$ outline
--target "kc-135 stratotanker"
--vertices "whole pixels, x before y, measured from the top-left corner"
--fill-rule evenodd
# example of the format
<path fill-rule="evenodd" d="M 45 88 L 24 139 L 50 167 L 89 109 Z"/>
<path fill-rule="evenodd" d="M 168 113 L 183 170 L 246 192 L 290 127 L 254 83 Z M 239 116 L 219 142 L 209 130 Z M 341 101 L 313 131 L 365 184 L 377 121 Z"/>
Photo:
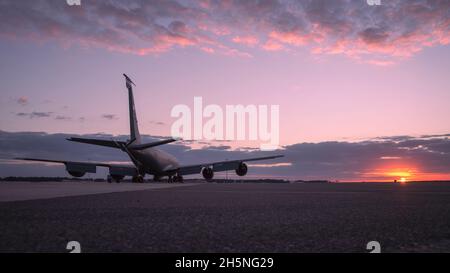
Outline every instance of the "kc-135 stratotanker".
<path fill-rule="evenodd" d="M 129 105 L 130 131 L 130 141 L 123 141 L 96 139 L 79 138 L 73 137 L 67 139 L 71 141 L 109 147 L 119 149 L 126 153 L 131 160 L 132 164 L 119 164 L 104 162 L 81 162 L 61 160 L 30 158 L 18 158 L 16 159 L 25 160 L 58 163 L 64 164 L 68 173 L 75 177 L 81 177 L 88 173 L 96 173 L 97 166 L 109 168 L 109 183 L 112 180 L 119 182 L 126 176 L 131 176 L 133 182 L 143 182 L 146 174 L 153 175 L 154 180 L 157 181 L 166 176 L 168 177 L 168 182 L 183 182 L 183 175 L 201 174 L 208 181 L 212 181 L 215 172 L 234 170 L 238 176 L 245 176 L 249 168 L 245 162 L 261 160 L 267 160 L 281 157 L 284 155 L 278 155 L 232 160 L 191 165 L 181 165 L 175 157 L 168 153 L 157 148 L 157 146 L 167 144 L 178 140 L 171 138 L 159 141 L 148 143 L 142 143 L 139 131 L 134 102 L 133 91 L 134 82 L 125 74 L 123 74 L 125 78 L 128 91 Z"/>

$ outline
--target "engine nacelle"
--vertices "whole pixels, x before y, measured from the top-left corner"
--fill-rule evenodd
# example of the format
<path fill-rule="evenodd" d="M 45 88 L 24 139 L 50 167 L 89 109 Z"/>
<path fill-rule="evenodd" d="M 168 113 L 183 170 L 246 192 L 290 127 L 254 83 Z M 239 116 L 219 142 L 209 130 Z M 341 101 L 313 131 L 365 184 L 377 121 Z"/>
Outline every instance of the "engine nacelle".
<path fill-rule="evenodd" d="M 205 179 L 205 180 L 210 181 L 213 179 L 214 174 L 213 169 L 209 167 L 205 167 L 204 169 L 203 167 L 202 174 Z"/>
<path fill-rule="evenodd" d="M 238 176 L 245 176 L 247 174 L 248 170 L 248 169 L 247 165 L 243 162 L 241 162 L 238 167 L 235 171 Z"/>
<path fill-rule="evenodd" d="M 71 176 L 79 178 L 84 176 L 87 173 L 96 173 L 96 166 L 91 164 L 90 164 L 67 162 L 66 164 L 65 162 L 66 170 Z"/>
<path fill-rule="evenodd" d="M 68 172 L 71 176 L 79 178 L 84 176 L 85 174 L 85 172 L 75 171 L 68 171 Z"/>

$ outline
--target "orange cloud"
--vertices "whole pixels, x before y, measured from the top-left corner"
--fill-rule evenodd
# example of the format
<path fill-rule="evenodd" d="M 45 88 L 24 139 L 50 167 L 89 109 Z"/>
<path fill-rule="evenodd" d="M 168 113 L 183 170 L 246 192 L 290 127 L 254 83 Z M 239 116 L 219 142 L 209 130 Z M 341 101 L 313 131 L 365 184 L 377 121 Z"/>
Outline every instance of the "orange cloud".
<path fill-rule="evenodd" d="M 306 44 L 310 41 L 310 37 L 293 32 L 283 32 L 273 31 L 269 33 L 269 38 L 276 40 L 280 42 L 297 46 L 305 45 Z"/>

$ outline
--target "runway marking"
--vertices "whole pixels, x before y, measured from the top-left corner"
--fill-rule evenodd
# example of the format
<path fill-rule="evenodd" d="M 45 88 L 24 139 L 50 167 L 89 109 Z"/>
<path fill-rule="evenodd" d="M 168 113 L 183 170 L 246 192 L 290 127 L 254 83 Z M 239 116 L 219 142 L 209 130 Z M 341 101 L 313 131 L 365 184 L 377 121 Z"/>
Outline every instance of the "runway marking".
<path fill-rule="evenodd" d="M 154 190 L 167 188 L 182 187 L 198 185 L 200 183 L 169 184 L 165 183 L 146 183 L 142 184 L 126 183 L 111 183 L 111 184 L 104 182 L 0 182 L 0 202 L 18 201 L 44 199 L 49 199 L 59 197 L 78 196 L 85 195 L 132 191 L 149 190 Z"/>

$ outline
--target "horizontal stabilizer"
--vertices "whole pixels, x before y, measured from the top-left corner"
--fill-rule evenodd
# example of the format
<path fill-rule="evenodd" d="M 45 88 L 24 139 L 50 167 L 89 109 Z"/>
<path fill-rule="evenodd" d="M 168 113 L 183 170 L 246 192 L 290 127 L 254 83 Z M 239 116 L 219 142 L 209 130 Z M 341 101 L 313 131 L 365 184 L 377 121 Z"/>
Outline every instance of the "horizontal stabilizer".
<path fill-rule="evenodd" d="M 109 140 L 91 139 L 81 138 L 77 138 L 71 137 L 73 138 L 69 138 L 66 140 L 77 142 L 95 145 L 104 146 L 108 147 L 117 148 L 121 149 L 122 145 L 126 145 L 126 142 L 120 141 Z"/>
<path fill-rule="evenodd" d="M 176 141 L 176 139 L 168 139 L 166 140 L 158 141 L 150 143 L 140 144 L 135 145 L 131 145 L 128 147 L 129 149 L 138 150 L 143 150 L 148 148 L 153 147 L 170 143 Z"/>

